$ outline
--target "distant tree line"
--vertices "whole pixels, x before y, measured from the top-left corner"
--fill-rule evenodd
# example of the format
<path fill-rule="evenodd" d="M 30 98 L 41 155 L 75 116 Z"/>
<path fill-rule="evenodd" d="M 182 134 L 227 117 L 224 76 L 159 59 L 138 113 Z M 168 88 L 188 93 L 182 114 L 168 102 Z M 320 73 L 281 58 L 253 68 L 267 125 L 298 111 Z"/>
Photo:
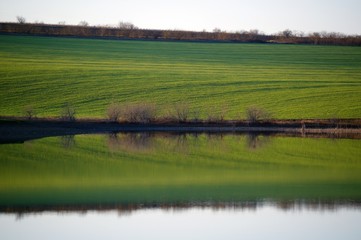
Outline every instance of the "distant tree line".
<path fill-rule="evenodd" d="M 24 18 L 18 16 L 18 23 L 0 23 L 0 33 L 27 34 L 33 35 L 56 36 L 86 37 L 93 38 L 133 39 L 156 40 L 194 41 L 218 41 L 223 42 L 272 43 L 295 44 L 333 45 L 361 46 L 361 35 L 346 35 L 341 33 L 327 32 L 316 32 L 308 34 L 301 32 L 292 31 L 287 29 L 276 34 L 268 35 L 256 30 L 232 32 L 227 32 L 220 29 L 216 28 L 211 32 L 203 31 L 199 32 L 195 31 L 169 30 L 163 30 L 141 29 L 130 23 L 124 22 L 120 22 L 116 27 L 112 26 L 90 26 L 86 21 L 82 21 L 77 25 L 65 25 L 65 21 L 58 24 L 26 23 Z"/>

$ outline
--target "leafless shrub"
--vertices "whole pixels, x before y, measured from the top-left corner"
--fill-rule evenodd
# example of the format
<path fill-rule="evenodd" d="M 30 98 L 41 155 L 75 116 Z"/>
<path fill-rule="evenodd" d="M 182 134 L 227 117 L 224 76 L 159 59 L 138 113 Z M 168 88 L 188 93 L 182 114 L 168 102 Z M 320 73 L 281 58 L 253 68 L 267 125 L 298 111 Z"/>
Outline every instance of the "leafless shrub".
<path fill-rule="evenodd" d="M 147 123 L 153 121 L 156 117 L 156 108 L 154 104 L 144 103 L 140 103 L 142 104 L 135 103 L 137 104 L 132 104 L 126 105 L 124 110 L 121 115 L 126 121 L 130 122 L 134 122 Z"/>
<path fill-rule="evenodd" d="M 210 122 L 216 122 L 220 121 L 220 118 L 216 112 L 211 110 L 211 111 L 207 113 L 207 121 Z"/>
<path fill-rule="evenodd" d="M 221 109 L 218 110 L 214 107 L 208 112 L 207 117 L 207 121 L 210 122 L 223 122 L 228 111 L 228 107 L 226 106 L 222 106 Z"/>
<path fill-rule="evenodd" d="M 114 122 L 118 121 L 121 116 L 121 107 L 119 103 L 112 103 L 108 106 L 107 111 L 107 116 L 110 121 L 114 121 Z"/>
<path fill-rule="evenodd" d="M 24 114 L 28 120 L 30 120 L 34 118 L 36 113 L 35 114 L 35 110 L 33 106 L 31 105 L 26 106 L 23 110 Z"/>
<path fill-rule="evenodd" d="M 200 119 L 201 115 L 201 112 L 199 108 L 197 108 L 192 111 L 193 120 L 194 122 L 198 122 L 202 120 Z"/>
<path fill-rule="evenodd" d="M 67 104 L 69 103 L 65 104 L 61 112 L 60 118 L 63 120 L 70 121 L 75 121 L 76 119 L 75 117 L 76 113 L 75 108 L 69 104 Z"/>
<path fill-rule="evenodd" d="M 156 107 L 154 104 L 149 104 L 149 103 L 147 104 L 143 104 L 141 105 L 140 118 L 140 122 L 147 123 L 145 122 L 150 122 L 155 120 L 157 114 Z"/>
<path fill-rule="evenodd" d="M 134 104 L 128 104 L 126 105 L 125 105 L 124 109 L 121 114 L 121 117 L 125 120 L 129 122 L 136 122 L 137 120 L 137 111 L 138 113 L 137 106 Z"/>
<path fill-rule="evenodd" d="M 219 114 L 220 116 L 220 121 L 224 122 L 223 121 L 225 120 L 225 116 L 226 116 L 229 110 L 228 106 L 226 105 L 222 105 L 222 107 Z"/>
<path fill-rule="evenodd" d="M 189 114 L 189 106 L 187 104 L 183 103 L 179 103 L 174 106 L 175 116 L 175 117 L 179 122 L 183 122 L 187 121 Z"/>
<path fill-rule="evenodd" d="M 253 106 L 246 109 L 246 115 L 247 119 L 250 123 L 254 123 L 259 121 L 262 120 L 266 120 L 270 118 L 270 113 L 263 109 Z"/>

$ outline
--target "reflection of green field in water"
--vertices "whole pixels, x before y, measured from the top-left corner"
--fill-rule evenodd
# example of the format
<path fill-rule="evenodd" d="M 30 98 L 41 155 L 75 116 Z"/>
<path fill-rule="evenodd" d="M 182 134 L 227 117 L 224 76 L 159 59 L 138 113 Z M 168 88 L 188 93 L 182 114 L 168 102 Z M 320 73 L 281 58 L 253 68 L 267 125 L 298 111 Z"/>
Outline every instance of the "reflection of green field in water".
<path fill-rule="evenodd" d="M 341 140 L 273 137 L 269 138 L 260 136 L 253 138 L 244 136 L 228 135 L 222 137 L 201 135 L 197 137 L 190 135 L 183 136 L 157 135 L 150 137 L 142 134 L 132 135 L 119 134 L 114 136 L 99 135 L 51 138 L 34 141 L 19 145 L 0 145 L 0 205 L 63 204 L 124 203 L 170 203 L 200 201 L 234 201 L 267 199 L 280 200 L 318 199 L 325 200 L 361 200 L 361 140 Z"/>

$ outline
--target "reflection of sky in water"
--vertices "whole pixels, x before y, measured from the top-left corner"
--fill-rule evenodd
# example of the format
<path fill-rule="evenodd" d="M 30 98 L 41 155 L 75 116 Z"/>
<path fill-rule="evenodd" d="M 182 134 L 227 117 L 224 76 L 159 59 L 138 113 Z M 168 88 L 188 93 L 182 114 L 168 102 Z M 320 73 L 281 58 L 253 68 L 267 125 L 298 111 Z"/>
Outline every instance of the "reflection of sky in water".
<path fill-rule="evenodd" d="M 268 205 L 255 211 L 251 210 L 234 211 L 230 210 L 192 209 L 177 211 L 168 211 L 157 209 L 140 210 L 128 215 L 119 215 L 117 211 L 100 212 L 89 212 L 85 214 L 75 213 L 68 213 L 62 214 L 48 213 L 29 215 L 18 220 L 14 214 L 0 214 L 0 239 L 4 240 L 9 239 L 308 239 L 337 239 L 358 240 L 361 236 L 359 225 L 361 221 L 361 210 L 344 208 L 333 211 L 314 211 L 310 210 L 290 211 L 283 211 Z"/>

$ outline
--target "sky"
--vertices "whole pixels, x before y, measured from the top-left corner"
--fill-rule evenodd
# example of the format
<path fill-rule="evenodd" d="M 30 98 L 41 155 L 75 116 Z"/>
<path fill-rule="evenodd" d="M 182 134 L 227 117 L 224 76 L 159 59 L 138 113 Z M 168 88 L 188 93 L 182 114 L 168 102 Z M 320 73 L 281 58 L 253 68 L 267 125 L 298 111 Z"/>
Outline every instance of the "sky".
<path fill-rule="evenodd" d="M 16 16 L 23 16 L 27 22 L 40 22 L 56 24 L 62 22 L 69 24 L 77 24 L 81 21 L 85 21 L 92 25 L 115 25 L 121 21 L 130 22 L 141 28 L 154 29 L 169 29 L 202 31 L 203 30 L 212 31 L 215 27 L 228 31 L 236 31 L 256 29 L 268 34 L 276 33 L 287 29 L 301 31 L 306 33 L 326 31 L 331 32 L 339 32 L 347 34 L 361 34 L 361 0 L 221 0 L 183 0 L 179 1 L 169 0 L 0 0 L 0 22 L 16 22 Z"/>

